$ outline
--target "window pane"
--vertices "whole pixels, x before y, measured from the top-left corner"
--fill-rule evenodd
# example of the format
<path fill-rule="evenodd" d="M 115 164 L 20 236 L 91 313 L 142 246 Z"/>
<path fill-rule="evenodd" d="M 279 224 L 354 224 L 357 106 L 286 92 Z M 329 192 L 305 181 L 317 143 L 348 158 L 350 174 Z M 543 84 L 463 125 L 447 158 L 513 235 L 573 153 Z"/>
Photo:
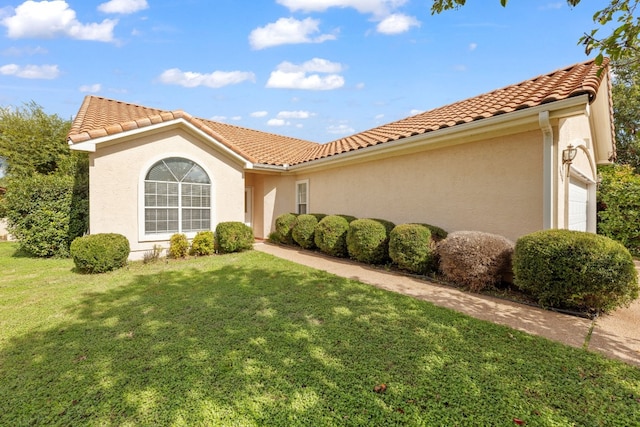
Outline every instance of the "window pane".
<path fill-rule="evenodd" d="M 199 183 L 208 184 L 210 183 L 208 176 L 204 170 L 198 165 L 194 164 L 192 168 L 184 178 L 183 182 Z"/>
<path fill-rule="evenodd" d="M 184 177 L 187 175 L 194 165 L 194 163 L 186 159 L 178 158 L 170 158 L 163 161 L 179 182 L 183 181 Z"/>
<path fill-rule="evenodd" d="M 148 173 L 145 180 L 156 181 L 176 181 L 176 179 L 170 171 L 166 164 L 162 161 L 155 164 Z"/>

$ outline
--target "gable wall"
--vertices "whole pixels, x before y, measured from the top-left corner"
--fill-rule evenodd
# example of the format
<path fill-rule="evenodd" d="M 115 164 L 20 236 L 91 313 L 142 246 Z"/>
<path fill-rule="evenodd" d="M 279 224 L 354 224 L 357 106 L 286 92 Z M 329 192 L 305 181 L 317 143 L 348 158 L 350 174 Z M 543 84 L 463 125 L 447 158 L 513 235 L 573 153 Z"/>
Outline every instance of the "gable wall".
<path fill-rule="evenodd" d="M 360 218 L 373 217 L 391 220 L 396 223 L 421 222 L 439 226 L 450 232 L 458 230 L 474 230 L 496 233 L 512 239 L 543 228 L 542 207 L 542 161 L 542 135 L 538 130 L 520 134 L 389 158 L 307 174 L 298 174 L 295 179 L 310 179 L 310 212 L 331 214 L 336 213 L 349 214 Z"/>
<path fill-rule="evenodd" d="M 226 156 L 187 133 L 174 129 L 107 146 L 99 146 L 98 150 L 90 155 L 90 230 L 92 234 L 113 232 L 125 235 L 130 241 L 132 252 L 131 259 L 141 258 L 144 251 L 151 249 L 154 244 L 161 243 L 156 239 L 140 238 L 139 217 L 141 210 L 140 184 L 150 167 L 157 161 L 167 157 L 184 157 L 194 161 L 206 170 L 212 182 L 212 229 L 220 221 L 244 221 L 244 190 L 243 169 Z M 164 248 L 169 245 L 164 241 Z"/>

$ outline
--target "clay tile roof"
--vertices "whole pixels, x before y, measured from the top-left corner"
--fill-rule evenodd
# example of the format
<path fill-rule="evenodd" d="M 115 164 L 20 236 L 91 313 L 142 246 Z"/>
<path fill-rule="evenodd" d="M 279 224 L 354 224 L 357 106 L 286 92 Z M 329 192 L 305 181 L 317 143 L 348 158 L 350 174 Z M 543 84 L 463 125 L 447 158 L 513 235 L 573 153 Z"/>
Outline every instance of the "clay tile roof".
<path fill-rule="evenodd" d="M 309 161 L 379 144 L 462 124 L 540 105 L 550 102 L 557 101 L 588 93 L 591 101 L 595 97 L 602 79 L 606 72 L 598 73 L 600 66 L 593 61 L 588 61 L 516 84 L 465 100 L 435 109 L 328 143 L 310 152 Z M 607 66 L 608 60 L 603 65 Z"/>
<path fill-rule="evenodd" d="M 78 143 L 97 138 L 142 128 L 156 124 L 177 119 L 183 119 L 246 159 L 255 163 L 277 165 L 302 161 L 307 158 L 303 154 L 319 144 L 294 138 L 287 137 L 197 118 L 181 110 L 169 111 L 155 109 L 94 96 L 87 96 L 84 101 L 72 125 L 68 138 L 71 143 Z"/>
<path fill-rule="evenodd" d="M 278 165 L 303 163 L 442 129 L 472 122 L 585 94 L 593 101 L 606 72 L 599 73 L 600 67 L 593 61 L 588 61 L 522 82 L 413 116 L 324 144 L 307 141 L 197 118 L 181 110 L 170 111 L 155 109 L 94 96 L 86 97 L 72 125 L 68 138 L 71 143 L 78 143 L 101 137 L 117 134 L 177 119 L 183 119 L 249 161 L 258 164 Z"/>

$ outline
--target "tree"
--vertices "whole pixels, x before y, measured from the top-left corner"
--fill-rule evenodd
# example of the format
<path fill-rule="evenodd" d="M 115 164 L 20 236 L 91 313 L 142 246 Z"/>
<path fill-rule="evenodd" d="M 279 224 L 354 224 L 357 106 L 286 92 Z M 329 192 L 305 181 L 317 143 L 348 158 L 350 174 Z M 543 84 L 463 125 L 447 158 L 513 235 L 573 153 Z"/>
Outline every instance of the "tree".
<path fill-rule="evenodd" d="M 20 108 L 0 108 L 0 158 L 6 170 L 6 176 L 2 178 L 2 185 L 6 186 L 7 192 L 0 202 L 0 213 L 7 216 L 10 233 L 19 239 L 21 250 L 36 256 L 68 256 L 69 246 L 73 239 L 85 233 L 88 227 L 88 158 L 85 153 L 72 153 L 66 141 L 66 136 L 70 128 L 70 122 L 55 115 L 47 115 L 37 103 L 31 102 Z"/>
<path fill-rule="evenodd" d="M 614 73 L 612 88 L 615 133 L 617 150 L 617 163 L 629 165 L 634 168 L 636 173 L 640 173 L 640 58 L 633 61 L 627 61 L 620 64 L 616 63 L 612 64 Z"/>
<path fill-rule="evenodd" d="M 33 173 L 48 174 L 59 171 L 68 173 L 73 167 L 73 160 L 66 140 L 66 136 L 70 128 L 70 121 L 61 119 L 58 115 L 47 115 L 39 105 L 32 101 L 19 108 L 0 108 L 0 156 L 3 160 L 6 176 L 12 179 L 32 176 Z"/>
<path fill-rule="evenodd" d="M 596 58 L 596 63 L 601 64 L 605 55 L 617 62 L 631 58 L 640 59 L 640 17 L 636 16 L 636 11 L 639 5 L 640 0 L 611 0 L 610 4 L 603 9 L 596 12 L 593 16 L 593 20 L 598 27 L 583 35 L 578 41 L 585 47 L 585 52 L 588 56 L 595 49 L 599 52 Z M 438 14 L 446 10 L 455 9 L 465 5 L 466 0 L 434 0 L 431 9 L 432 14 Z M 600 30 L 614 20 L 617 25 L 609 35 L 600 38 Z M 577 6 L 581 0 L 566 0 L 567 4 L 572 7 Z M 500 4 L 504 7 L 508 4 L 508 0 L 500 0 Z"/>

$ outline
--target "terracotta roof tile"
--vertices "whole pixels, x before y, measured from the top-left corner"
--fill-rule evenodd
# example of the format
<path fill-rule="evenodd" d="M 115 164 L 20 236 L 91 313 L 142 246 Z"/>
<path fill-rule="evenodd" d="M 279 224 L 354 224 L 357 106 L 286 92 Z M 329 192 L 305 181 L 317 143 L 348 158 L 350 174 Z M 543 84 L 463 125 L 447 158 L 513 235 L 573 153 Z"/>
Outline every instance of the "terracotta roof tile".
<path fill-rule="evenodd" d="M 599 67 L 594 61 L 588 61 L 519 83 L 394 122 L 323 144 L 268 133 L 203 119 L 196 118 L 181 110 L 170 111 L 155 109 L 93 96 L 86 97 L 73 123 L 68 136 L 71 143 L 78 143 L 97 138 L 129 131 L 181 118 L 246 159 L 254 163 L 276 165 L 293 165 L 331 156 L 467 123 L 585 94 L 594 99 L 605 72 L 598 74 Z"/>

